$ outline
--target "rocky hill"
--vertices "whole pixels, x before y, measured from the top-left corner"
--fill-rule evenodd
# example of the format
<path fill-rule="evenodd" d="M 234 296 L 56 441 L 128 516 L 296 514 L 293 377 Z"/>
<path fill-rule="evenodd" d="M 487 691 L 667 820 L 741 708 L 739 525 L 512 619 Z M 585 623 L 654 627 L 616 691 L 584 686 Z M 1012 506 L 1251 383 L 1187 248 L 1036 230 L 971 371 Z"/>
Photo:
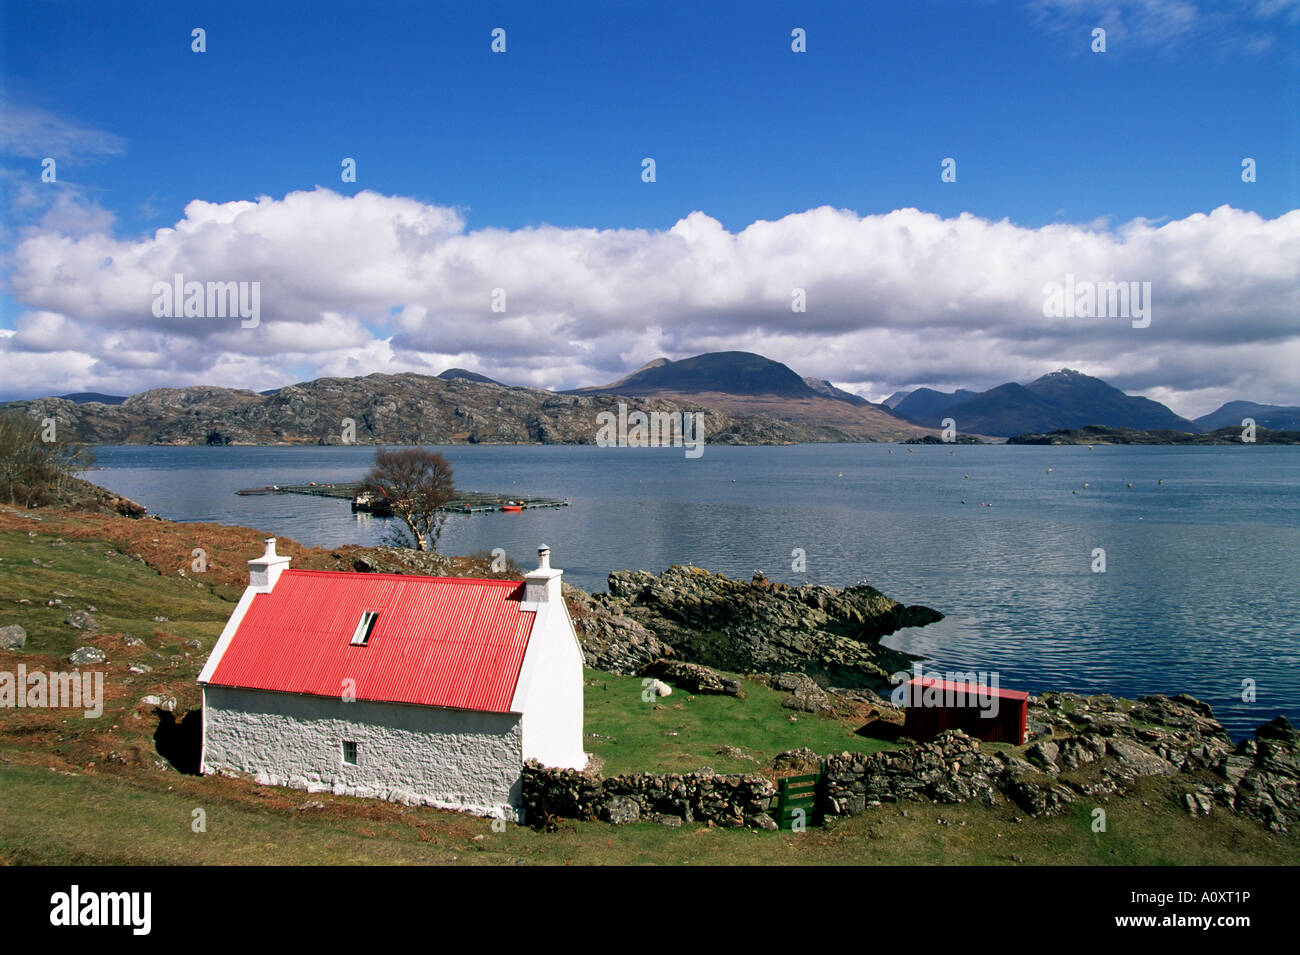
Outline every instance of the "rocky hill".
<path fill-rule="evenodd" d="M 325 378 L 284 387 L 267 394 L 206 386 L 145 391 L 114 405 L 49 398 L 11 402 L 3 407 L 16 408 L 35 418 L 53 417 L 73 440 L 95 444 L 212 445 L 342 444 L 345 418 L 354 421 L 357 444 L 444 444 L 461 442 L 495 444 L 594 444 L 598 429 L 597 415 L 603 411 L 617 412 L 620 401 L 640 411 L 705 411 L 705 442 L 712 444 L 785 444 L 807 442 L 897 440 L 927 432 L 877 410 L 811 393 L 811 401 L 825 404 L 838 414 L 786 420 L 769 408 L 693 395 L 629 397 L 613 395 L 559 394 L 540 389 L 506 386 L 461 375 L 444 378 L 409 373 L 348 378 Z"/>

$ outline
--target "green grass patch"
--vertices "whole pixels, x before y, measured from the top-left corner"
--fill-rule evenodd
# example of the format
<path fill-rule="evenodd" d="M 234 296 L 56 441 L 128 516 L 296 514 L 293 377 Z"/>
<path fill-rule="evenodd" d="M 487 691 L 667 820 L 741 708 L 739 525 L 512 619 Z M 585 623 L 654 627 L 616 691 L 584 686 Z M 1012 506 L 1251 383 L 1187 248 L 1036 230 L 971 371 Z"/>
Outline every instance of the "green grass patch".
<path fill-rule="evenodd" d="M 62 657 L 95 638 L 95 632 L 76 629 L 63 622 L 70 613 L 93 605 L 101 634 L 129 631 L 155 645 L 154 632 L 160 629 L 178 638 L 156 647 L 165 653 L 180 653 L 180 639 L 200 639 L 209 650 L 234 606 L 212 595 L 205 587 L 183 578 L 167 579 L 135 559 L 121 553 L 109 542 L 73 540 L 58 544 L 52 535 L 0 534 L 0 624 L 19 623 L 29 634 L 25 652 L 40 652 Z M 46 606 L 50 599 L 62 600 L 61 606 Z M 168 618 L 166 622 L 155 622 L 156 615 Z"/>
<path fill-rule="evenodd" d="M 607 776 L 642 771 L 689 773 L 707 765 L 720 773 L 754 772 L 782 751 L 806 746 L 823 755 L 845 751 L 872 752 L 895 745 L 855 734 L 853 722 L 786 709 L 780 704 L 789 694 L 743 679 L 745 699 L 712 695 L 693 696 L 677 688 L 670 696 L 644 701 L 642 679 L 586 670 L 584 748 L 602 758 Z M 737 747 L 755 760 L 724 757 L 718 753 L 723 746 Z"/>
<path fill-rule="evenodd" d="M 1294 865 L 1300 862 L 1300 844 L 1295 837 L 1273 837 L 1253 822 L 1217 810 L 1211 817 L 1191 817 L 1176 806 L 1176 786 L 1161 778 L 1145 781 L 1139 793 L 1107 804 L 1107 832 L 1093 832 L 1090 804 L 1049 819 L 1027 820 L 1012 806 L 904 804 L 882 807 L 800 833 L 718 829 L 697 825 L 670 828 L 650 822 L 616 828 L 599 822 L 564 822 L 553 834 L 512 826 L 496 833 L 488 820 L 450 813 L 238 785 L 225 780 L 182 778 L 167 774 L 140 782 L 95 775 L 67 776 L 42 768 L 0 762 L 0 861 L 16 864 L 438 864 L 869 865 L 955 864 L 1140 865 Z M 193 832 L 194 809 L 204 809 L 207 832 Z M 324 810 L 298 811 L 309 800 L 324 803 Z"/>

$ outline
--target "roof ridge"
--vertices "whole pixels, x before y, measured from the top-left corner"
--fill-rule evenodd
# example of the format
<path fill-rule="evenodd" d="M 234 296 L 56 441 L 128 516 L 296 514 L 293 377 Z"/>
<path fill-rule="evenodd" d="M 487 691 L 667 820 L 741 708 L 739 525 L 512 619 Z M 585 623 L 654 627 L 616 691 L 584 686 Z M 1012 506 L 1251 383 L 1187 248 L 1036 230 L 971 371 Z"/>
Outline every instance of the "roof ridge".
<path fill-rule="evenodd" d="M 447 582 L 517 586 L 525 583 L 524 579 L 481 578 L 374 572 L 365 572 L 334 570 L 321 570 L 309 568 L 295 568 L 291 567 L 284 570 L 280 576 L 291 574 L 295 575 L 308 574 L 319 576 L 334 576 L 350 578 L 443 581 Z"/>

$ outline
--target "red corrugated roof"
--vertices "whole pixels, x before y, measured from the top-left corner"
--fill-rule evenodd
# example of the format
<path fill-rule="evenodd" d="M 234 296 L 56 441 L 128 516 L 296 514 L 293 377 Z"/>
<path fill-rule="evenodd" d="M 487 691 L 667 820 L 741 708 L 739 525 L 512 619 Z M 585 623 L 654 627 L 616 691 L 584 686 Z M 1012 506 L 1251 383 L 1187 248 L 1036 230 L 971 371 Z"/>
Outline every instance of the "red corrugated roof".
<path fill-rule="evenodd" d="M 359 699 L 508 713 L 536 614 L 520 609 L 525 584 L 511 581 L 297 570 L 284 570 L 270 593 L 256 595 L 209 681 L 217 685 L 336 697 L 343 696 L 346 679 L 354 681 L 353 697 Z M 350 643 L 363 611 L 379 611 L 367 646 L 354 646 Z"/>
<path fill-rule="evenodd" d="M 1028 693 L 1024 691 L 1010 690 L 992 687 L 986 684 L 973 684 L 953 682 L 934 677 L 921 676 L 913 678 L 907 682 L 909 686 L 926 687 L 936 687 L 943 691 L 951 693 L 962 693 L 968 698 L 979 694 L 983 696 L 1020 701 L 1028 700 Z"/>

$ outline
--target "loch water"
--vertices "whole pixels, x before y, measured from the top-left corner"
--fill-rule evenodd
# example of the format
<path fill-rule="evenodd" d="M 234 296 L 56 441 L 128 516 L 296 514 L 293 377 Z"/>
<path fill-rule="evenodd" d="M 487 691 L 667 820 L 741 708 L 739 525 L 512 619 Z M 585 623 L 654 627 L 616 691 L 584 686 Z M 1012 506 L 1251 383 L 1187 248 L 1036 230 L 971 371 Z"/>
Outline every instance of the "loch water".
<path fill-rule="evenodd" d="M 681 449 L 578 446 L 459 446 L 439 448 L 454 468 L 458 488 L 573 500 L 569 508 L 451 516 L 438 547 L 445 553 L 467 554 L 499 547 L 527 569 L 544 541 L 568 582 L 591 591 L 604 590 L 607 572 L 690 563 L 746 580 L 757 571 L 782 582 L 847 586 L 864 580 L 903 603 L 931 606 L 947 615 L 939 624 L 898 632 L 888 645 L 924 656 L 933 669 L 995 673 L 1002 687 L 1122 695 L 1186 692 L 1207 701 L 1236 738 L 1280 713 L 1300 723 L 1300 447 L 1089 447 L 841 444 L 780 447 L 708 447 L 699 458 L 687 458 Z M 379 543 L 389 521 L 352 513 L 345 500 L 294 495 L 236 496 L 240 487 L 358 480 L 373 461 L 373 447 L 101 447 L 88 478 L 172 520 L 232 523 L 317 546 Z"/>

